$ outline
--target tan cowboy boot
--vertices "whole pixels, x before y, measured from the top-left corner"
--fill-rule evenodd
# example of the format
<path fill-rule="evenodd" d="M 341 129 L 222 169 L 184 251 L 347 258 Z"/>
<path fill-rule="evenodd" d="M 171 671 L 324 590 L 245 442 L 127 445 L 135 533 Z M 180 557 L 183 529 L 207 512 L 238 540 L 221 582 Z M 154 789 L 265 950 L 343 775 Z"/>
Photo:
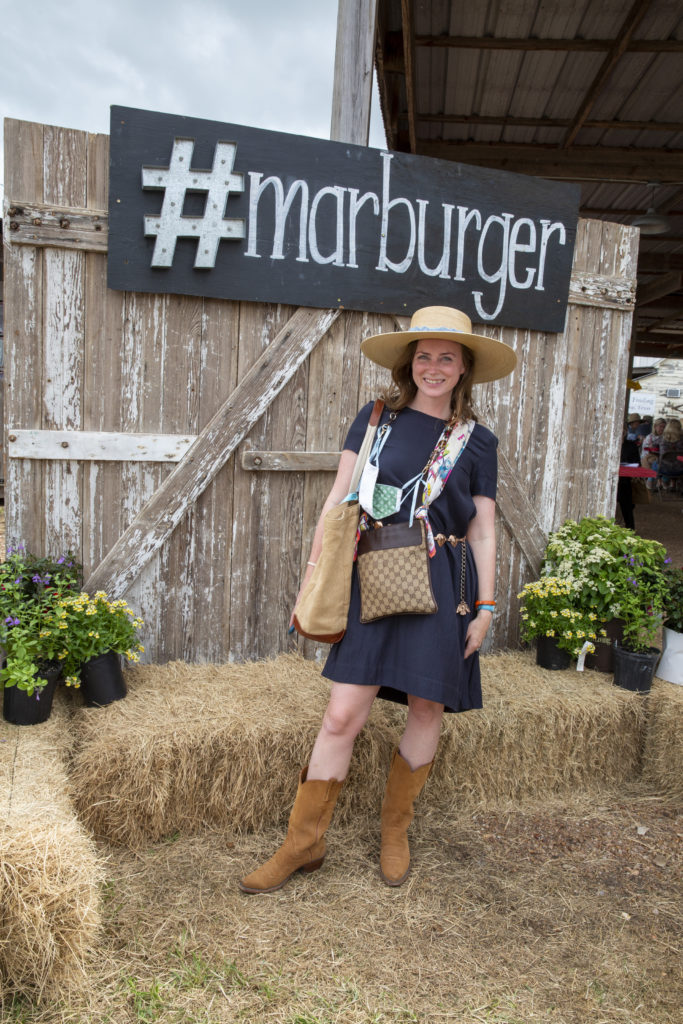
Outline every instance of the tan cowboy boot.
<path fill-rule="evenodd" d="M 335 779 L 306 781 L 307 767 L 300 774 L 296 799 L 290 815 L 287 834 L 283 844 L 269 860 L 258 869 L 241 880 L 239 884 L 242 891 L 249 894 L 268 893 L 280 889 L 295 871 L 311 872 L 321 867 L 326 851 L 324 835 L 329 825 L 336 802 L 343 783 Z"/>
<path fill-rule="evenodd" d="M 410 854 L 407 831 L 414 815 L 413 802 L 422 789 L 431 771 L 433 761 L 413 771 L 397 749 L 394 754 L 386 787 L 381 816 L 381 847 L 380 870 L 383 881 L 389 886 L 400 886 L 408 876 L 410 868 Z"/>

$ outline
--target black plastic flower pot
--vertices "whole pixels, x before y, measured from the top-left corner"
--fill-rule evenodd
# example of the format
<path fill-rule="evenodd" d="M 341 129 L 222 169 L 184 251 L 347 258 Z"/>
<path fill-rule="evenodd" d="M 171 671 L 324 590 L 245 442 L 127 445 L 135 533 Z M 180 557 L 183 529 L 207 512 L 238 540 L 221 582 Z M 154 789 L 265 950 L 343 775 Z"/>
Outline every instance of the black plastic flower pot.
<path fill-rule="evenodd" d="M 116 652 L 110 651 L 89 660 L 82 665 L 80 673 L 81 687 L 86 707 L 102 707 L 124 698 L 128 693 L 123 675 L 120 656 Z"/>
<path fill-rule="evenodd" d="M 537 637 L 537 642 L 536 664 L 543 668 L 551 670 L 563 670 L 569 668 L 571 660 L 570 654 L 558 647 L 556 640 L 552 637 Z"/>
<path fill-rule="evenodd" d="M 19 689 L 15 686 L 3 688 L 3 718 L 9 723 L 21 726 L 39 724 L 47 721 L 51 714 L 55 689 L 61 674 L 61 666 L 47 666 L 42 668 L 36 673 L 36 677 L 46 680 L 45 684 L 40 691 L 36 690 L 30 697 L 25 690 Z"/>
<path fill-rule="evenodd" d="M 608 673 L 614 673 L 614 644 L 621 642 L 623 635 L 623 619 L 614 619 L 604 624 L 607 636 L 603 642 L 597 641 L 595 645 L 596 651 L 592 654 L 587 654 L 585 660 L 585 668 Z"/>
<path fill-rule="evenodd" d="M 651 648 L 646 652 L 635 652 L 616 645 L 614 649 L 614 684 L 634 692 L 646 692 L 650 691 L 656 665 L 661 652 L 657 649 Z"/>

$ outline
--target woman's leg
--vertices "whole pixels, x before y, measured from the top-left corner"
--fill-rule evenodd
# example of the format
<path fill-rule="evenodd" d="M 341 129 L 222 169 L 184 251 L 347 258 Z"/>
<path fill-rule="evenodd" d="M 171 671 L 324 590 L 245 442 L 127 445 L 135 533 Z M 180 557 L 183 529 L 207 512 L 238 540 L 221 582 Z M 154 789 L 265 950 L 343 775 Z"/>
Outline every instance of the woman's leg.
<path fill-rule="evenodd" d="M 366 723 L 371 707 L 379 688 L 352 684 L 333 683 L 327 708 L 309 760 L 307 778 L 324 780 L 331 779 L 344 780 L 347 774 L 355 739 Z"/>
<path fill-rule="evenodd" d="M 385 883 L 391 886 L 400 886 L 408 876 L 410 868 L 410 854 L 407 831 L 413 817 L 415 799 L 423 787 L 429 775 L 440 735 L 444 705 L 408 695 L 409 708 L 407 721 L 399 749 L 394 752 L 382 807 L 380 872 Z"/>
<path fill-rule="evenodd" d="M 245 894 L 274 892 L 283 886 L 295 871 L 311 872 L 321 866 L 326 852 L 325 833 L 329 825 L 340 790 L 347 773 L 355 738 L 365 724 L 378 688 L 334 683 L 330 698 L 308 767 L 301 770 L 296 799 L 290 815 L 288 830 L 284 843 L 266 863 L 240 881 L 240 887 Z"/>
<path fill-rule="evenodd" d="M 410 766 L 412 770 L 432 762 L 439 742 L 444 705 L 408 695 L 408 714 L 405 728 L 400 744 L 401 755 Z"/>

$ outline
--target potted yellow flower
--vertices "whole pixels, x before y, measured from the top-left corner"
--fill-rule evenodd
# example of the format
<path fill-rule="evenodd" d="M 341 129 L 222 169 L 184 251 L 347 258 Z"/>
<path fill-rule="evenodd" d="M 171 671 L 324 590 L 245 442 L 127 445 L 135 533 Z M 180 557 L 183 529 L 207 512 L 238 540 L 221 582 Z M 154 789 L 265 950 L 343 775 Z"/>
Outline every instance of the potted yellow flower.
<path fill-rule="evenodd" d="M 537 664 L 547 669 L 563 669 L 568 667 L 572 657 L 578 657 L 584 645 L 588 644 L 587 650 L 593 650 L 598 633 L 598 616 L 594 611 L 582 609 L 578 604 L 576 589 L 572 581 L 555 576 L 545 576 L 526 585 L 518 596 L 522 602 L 521 617 L 521 637 L 526 642 L 536 641 L 537 651 Z"/>
<path fill-rule="evenodd" d="M 143 623 L 122 599 L 111 601 L 103 591 L 98 591 L 92 599 L 86 592 L 66 598 L 59 602 L 51 627 L 54 635 L 63 635 L 63 647 L 58 656 L 62 661 L 67 685 L 82 686 L 86 706 L 101 706 L 125 697 L 127 692 L 121 666 L 121 657 L 133 662 L 139 661 L 139 652 L 145 650 L 137 637 Z"/>

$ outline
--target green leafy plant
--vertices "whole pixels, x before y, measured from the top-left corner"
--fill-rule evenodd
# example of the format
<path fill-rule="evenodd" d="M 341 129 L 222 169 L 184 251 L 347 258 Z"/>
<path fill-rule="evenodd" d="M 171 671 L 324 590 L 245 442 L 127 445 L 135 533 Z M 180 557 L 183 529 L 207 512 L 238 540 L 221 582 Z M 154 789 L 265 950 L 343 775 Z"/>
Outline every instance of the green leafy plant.
<path fill-rule="evenodd" d="M 634 651 L 646 651 L 651 646 L 661 622 L 665 587 L 662 573 L 667 552 L 659 542 L 645 539 L 605 517 L 587 517 L 578 522 L 568 519 L 560 529 L 549 537 L 542 571 L 546 575 L 560 578 L 571 584 L 578 609 L 596 614 L 600 628 L 611 619 L 623 619 L 623 646 Z"/>
<path fill-rule="evenodd" d="M 660 565 L 649 564 L 631 556 L 626 562 L 627 574 L 619 583 L 615 591 L 615 598 L 620 609 L 619 615 L 623 622 L 623 638 L 621 645 L 627 649 L 637 652 L 646 652 L 651 649 L 662 622 L 666 587 L 663 572 L 663 556 Z"/>
<path fill-rule="evenodd" d="M 665 624 L 668 628 L 683 634 L 683 568 L 668 563 L 664 565 L 663 573 L 665 589 L 664 596 L 664 612 Z"/>
<path fill-rule="evenodd" d="M 16 686 L 31 695 L 42 690 L 46 682 L 38 673 L 59 663 L 59 651 L 63 645 L 59 636 L 53 633 L 52 626 L 59 602 L 78 592 L 81 582 L 81 567 L 69 553 L 57 558 L 33 555 L 20 544 L 7 547 L 5 562 L 0 563 L 0 644 L 4 652 L 5 665 L 0 674 L 0 681 L 4 687 Z"/>
<path fill-rule="evenodd" d="M 596 612 L 580 608 L 577 602 L 577 591 L 573 581 L 554 576 L 545 576 L 526 585 L 518 596 L 522 602 L 521 631 L 522 639 L 528 642 L 540 637 L 554 638 L 559 648 L 577 657 L 586 641 L 590 644 L 589 650 L 594 650 L 594 642 L 598 635 L 598 617 Z"/>
<path fill-rule="evenodd" d="M 50 627 L 53 640 L 62 639 L 62 649 L 58 655 L 63 661 L 63 669 L 68 685 L 79 685 L 78 675 L 81 665 L 92 658 L 108 652 L 115 652 L 134 662 L 140 661 L 138 652 L 145 650 L 138 638 L 138 633 L 143 623 L 123 600 L 110 601 L 105 592 L 99 590 L 92 599 L 85 591 L 75 596 L 67 596 L 58 602 L 55 616 Z"/>

